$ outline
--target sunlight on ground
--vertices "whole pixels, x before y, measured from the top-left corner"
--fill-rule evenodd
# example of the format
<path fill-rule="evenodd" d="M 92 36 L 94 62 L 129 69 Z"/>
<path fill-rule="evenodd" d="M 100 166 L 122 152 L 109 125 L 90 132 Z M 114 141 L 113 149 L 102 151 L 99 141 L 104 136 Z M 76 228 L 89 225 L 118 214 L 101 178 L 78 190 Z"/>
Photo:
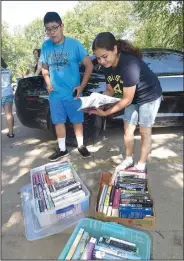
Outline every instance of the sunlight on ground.
<path fill-rule="evenodd" d="M 174 188 L 178 188 L 178 186 L 182 188 L 183 188 L 183 173 L 180 172 L 176 174 L 171 176 L 171 178 L 170 178 L 164 182 L 164 186 L 165 185 L 168 187 Z M 172 181 L 174 180 L 175 182 Z"/>
<path fill-rule="evenodd" d="M 10 157 L 9 159 L 5 159 L 7 160 L 2 164 L 5 166 L 11 166 L 17 163 L 18 163 L 18 162 L 20 159 L 20 157 Z"/>
<path fill-rule="evenodd" d="M 9 219 L 7 223 L 3 224 L 2 228 L 2 232 L 4 232 L 8 229 L 14 225 L 24 222 L 23 221 L 22 213 L 20 211 L 18 212 L 14 212 Z"/>
<path fill-rule="evenodd" d="M 1 130 L 1 133 L 5 134 L 8 133 L 9 129 L 8 131 L 8 128 L 4 128 L 6 129 Z M 14 130 L 15 129 L 19 126 L 14 126 Z"/>
<path fill-rule="evenodd" d="M 165 159 L 169 157 L 177 157 L 177 153 L 176 153 L 173 151 L 167 148 L 161 147 L 160 148 L 152 149 L 151 154 L 152 157 L 156 157 L 158 158 Z"/>
<path fill-rule="evenodd" d="M 32 145 L 36 144 L 40 142 L 40 139 L 31 138 L 33 139 L 29 138 L 31 139 L 26 139 L 22 141 L 20 141 L 14 142 L 15 147 L 16 146 L 27 145 Z"/>
<path fill-rule="evenodd" d="M 13 177 L 8 183 L 8 184 L 12 184 L 16 182 L 20 177 L 24 175 L 28 172 L 29 172 L 30 168 L 21 168 L 19 172 L 16 176 L 17 177 Z"/>

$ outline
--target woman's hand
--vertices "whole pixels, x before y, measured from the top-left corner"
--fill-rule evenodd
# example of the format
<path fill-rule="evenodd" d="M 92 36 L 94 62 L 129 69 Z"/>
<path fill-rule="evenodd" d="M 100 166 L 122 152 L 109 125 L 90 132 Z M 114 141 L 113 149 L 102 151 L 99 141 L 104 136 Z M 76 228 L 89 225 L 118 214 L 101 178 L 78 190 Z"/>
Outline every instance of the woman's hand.
<path fill-rule="evenodd" d="M 96 110 L 89 111 L 89 114 L 95 114 L 99 116 L 104 117 L 108 115 L 107 112 L 100 109 L 96 109 Z"/>

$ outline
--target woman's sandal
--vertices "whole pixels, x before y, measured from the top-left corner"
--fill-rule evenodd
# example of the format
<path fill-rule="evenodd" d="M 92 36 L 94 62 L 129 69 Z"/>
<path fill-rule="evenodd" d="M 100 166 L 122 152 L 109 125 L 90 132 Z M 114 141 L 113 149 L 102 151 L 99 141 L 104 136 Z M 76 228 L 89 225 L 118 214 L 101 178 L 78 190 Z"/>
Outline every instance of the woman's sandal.
<path fill-rule="evenodd" d="M 14 138 L 15 135 L 13 134 L 9 134 L 8 132 L 7 137 L 12 138 Z"/>

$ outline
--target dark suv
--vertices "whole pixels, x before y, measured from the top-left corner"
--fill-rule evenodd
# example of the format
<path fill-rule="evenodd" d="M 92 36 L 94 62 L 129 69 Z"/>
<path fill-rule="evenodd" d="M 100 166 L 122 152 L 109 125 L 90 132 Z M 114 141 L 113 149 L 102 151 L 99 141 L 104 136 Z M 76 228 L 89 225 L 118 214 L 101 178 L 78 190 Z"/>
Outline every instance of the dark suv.
<path fill-rule="evenodd" d="M 184 98 L 183 79 L 184 71 L 183 66 L 184 56 L 182 52 L 166 49 L 143 49 L 143 59 L 149 66 L 153 72 L 157 74 L 160 81 L 163 93 L 163 100 L 156 119 L 155 126 L 181 126 L 184 122 Z M 34 76 L 36 77 L 23 78 L 18 81 L 15 97 L 15 102 L 17 115 L 22 124 L 31 128 L 48 129 L 54 132 L 54 127 L 51 121 L 49 107 L 48 94 L 44 80 L 42 76 Z M 99 66 L 95 57 L 91 55 L 91 59 L 94 65 L 94 69 L 89 81 L 83 93 L 84 96 L 88 96 L 93 92 L 98 92 L 102 93 L 105 89 L 106 85 L 102 66 Z M 95 138 L 99 135 L 104 123 L 104 119 L 98 116 L 94 115 L 85 114 L 84 129 L 84 138 L 86 143 L 90 140 Z M 123 110 L 106 118 L 107 124 L 115 126 L 120 123 L 122 127 L 122 118 Z M 67 144 L 72 145 L 76 144 L 76 142 L 72 126 L 69 122 L 66 123 L 67 131 Z M 84 67 L 80 66 L 81 78 L 84 72 Z"/>

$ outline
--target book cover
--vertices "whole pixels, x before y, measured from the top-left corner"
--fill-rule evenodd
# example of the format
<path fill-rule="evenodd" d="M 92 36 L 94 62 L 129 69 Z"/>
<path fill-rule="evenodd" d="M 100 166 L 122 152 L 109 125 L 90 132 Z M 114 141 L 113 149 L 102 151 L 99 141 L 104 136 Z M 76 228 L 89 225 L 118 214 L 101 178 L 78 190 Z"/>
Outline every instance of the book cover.
<path fill-rule="evenodd" d="M 67 260 L 71 260 L 72 257 L 81 239 L 83 234 L 84 230 L 83 228 L 80 228 L 78 233 L 75 239 L 74 240 L 74 241 L 65 259 Z"/>

